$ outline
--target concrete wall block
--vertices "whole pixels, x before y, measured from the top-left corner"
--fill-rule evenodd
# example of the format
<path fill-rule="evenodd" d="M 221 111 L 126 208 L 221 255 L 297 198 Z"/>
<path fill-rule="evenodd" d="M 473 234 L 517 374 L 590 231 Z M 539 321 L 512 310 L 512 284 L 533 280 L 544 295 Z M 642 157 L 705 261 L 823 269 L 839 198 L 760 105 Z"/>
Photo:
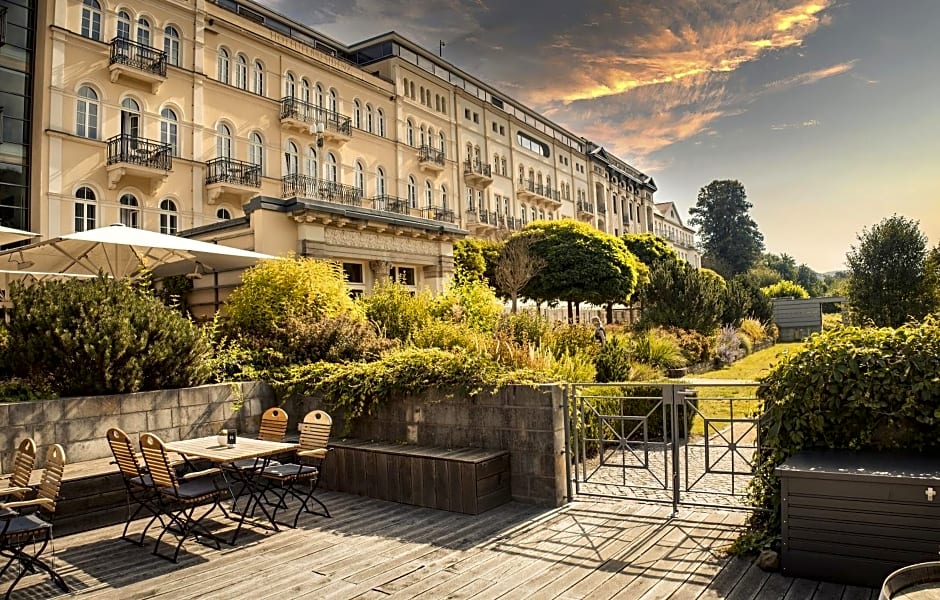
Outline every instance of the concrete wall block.
<path fill-rule="evenodd" d="M 179 412 L 180 408 L 173 408 L 159 409 L 145 413 L 146 419 L 145 431 L 152 431 L 166 429 L 175 426 L 179 421 L 175 415 Z"/>
<path fill-rule="evenodd" d="M 146 412 L 154 410 L 160 410 L 173 408 L 179 405 L 179 390 L 174 389 L 172 390 L 162 390 L 146 392 L 142 392 L 126 395 L 121 398 L 120 409 L 122 413 Z"/>
<path fill-rule="evenodd" d="M 236 402 L 236 395 L 231 383 L 223 383 L 180 389 L 179 392 L 179 402 L 181 407 L 205 405 L 223 401 Z"/>
<path fill-rule="evenodd" d="M 68 464 L 89 460 L 93 460 L 112 456 L 106 437 L 103 435 L 97 438 L 63 444 L 65 451 L 66 459 Z M 45 458 L 43 453 L 40 458 Z"/>
<path fill-rule="evenodd" d="M 535 387 L 523 386 L 514 386 L 507 389 L 508 394 L 507 403 L 510 406 L 523 407 L 532 407 L 547 408 L 553 405 L 553 395 L 552 391 L 557 385 L 539 386 Z"/>
<path fill-rule="evenodd" d="M 504 389 L 494 394 L 485 392 L 478 394 L 470 399 L 472 404 L 478 406 L 505 406 L 512 393 Z"/>
<path fill-rule="evenodd" d="M 66 401 L 61 399 L 51 399 L 39 401 L 41 402 L 43 414 L 43 420 L 47 422 L 54 422 L 63 420 L 65 417 L 65 405 Z M 1 422 L 10 422 L 8 421 L 0 421 Z"/>
<path fill-rule="evenodd" d="M 160 438 L 163 442 L 167 443 L 181 440 L 182 439 L 186 439 L 186 436 L 181 436 L 181 427 L 169 427 L 164 429 L 152 430 L 148 432 Z"/>
<path fill-rule="evenodd" d="M 101 415 L 116 414 L 120 411 L 120 403 L 124 396 L 116 395 L 103 395 L 101 396 L 92 396 L 61 399 L 65 404 L 65 410 L 62 418 L 66 420 L 78 419 L 94 417 Z"/>
<path fill-rule="evenodd" d="M 43 422 L 43 404 L 40 400 L 33 402 L 20 402 L 12 403 L 7 405 L 7 423 L 14 426 L 23 425 L 28 425 L 39 422 Z"/>

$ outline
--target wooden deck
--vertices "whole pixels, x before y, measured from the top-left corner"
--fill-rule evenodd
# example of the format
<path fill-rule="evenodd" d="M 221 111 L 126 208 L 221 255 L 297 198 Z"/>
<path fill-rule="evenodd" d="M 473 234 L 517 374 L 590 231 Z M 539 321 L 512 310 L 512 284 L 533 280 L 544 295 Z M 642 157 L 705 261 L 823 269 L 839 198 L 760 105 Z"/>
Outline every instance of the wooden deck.
<path fill-rule="evenodd" d="M 27 575 L 13 598 L 217 598 L 254 600 L 308 598 L 328 599 L 549 598 L 618 598 L 628 600 L 752 600 L 857 600 L 878 598 L 875 591 L 766 574 L 743 559 L 723 557 L 721 549 L 733 539 L 743 519 L 743 513 L 687 509 L 670 521 L 668 506 L 609 501 L 580 501 L 553 511 L 512 503 L 472 516 L 409 506 L 327 491 L 320 494 L 335 516 L 331 520 L 304 514 L 298 529 L 277 533 L 252 527 L 242 531 L 238 546 L 217 551 L 189 541 L 175 566 L 119 538 L 120 527 L 110 527 L 55 540 L 56 565 L 74 591 L 72 595 L 61 594 L 43 575 Z M 10 575 L 0 579 L 0 592 L 5 591 Z M 222 519 L 219 526 L 232 527 Z"/>

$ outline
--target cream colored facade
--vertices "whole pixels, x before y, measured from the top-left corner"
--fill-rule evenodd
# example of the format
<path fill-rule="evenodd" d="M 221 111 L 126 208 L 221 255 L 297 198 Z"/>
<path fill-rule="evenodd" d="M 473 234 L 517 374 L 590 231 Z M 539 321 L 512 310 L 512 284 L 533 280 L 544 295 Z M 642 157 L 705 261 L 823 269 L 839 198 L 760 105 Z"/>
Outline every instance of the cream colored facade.
<path fill-rule="evenodd" d="M 335 259 L 347 265 L 353 288 L 368 291 L 375 279 L 390 274 L 418 287 L 440 288 L 453 270 L 452 242 L 467 235 L 498 238 L 536 219 L 578 218 L 612 234 L 653 230 L 655 183 L 641 172 L 394 33 L 346 46 L 248 1 L 222 0 L 55 0 L 40 38 L 44 42 L 37 74 L 41 110 L 34 164 L 41 173 L 33 202 L 32 225 L 44 238 L 116 222 L 166 232 L 194 230 L 189 234 L 274 254 L 292 252 Z"/>
<path fill-rule="evenodd" d="M 668 202 L 655 204 L 653 227 L 653 233 L 665 239 L 670 246 L 678 253 L 680 258 L 697 268 L 701 268 L 701 255 L 695 245 L 694 230 L 684 225 L 674 203 Z"/>

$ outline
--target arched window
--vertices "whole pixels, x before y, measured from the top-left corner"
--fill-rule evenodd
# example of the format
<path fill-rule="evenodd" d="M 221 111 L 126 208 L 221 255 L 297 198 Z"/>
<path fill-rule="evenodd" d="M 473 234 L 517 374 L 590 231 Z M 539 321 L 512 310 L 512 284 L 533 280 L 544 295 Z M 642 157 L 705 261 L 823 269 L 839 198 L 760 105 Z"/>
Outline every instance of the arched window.
<path fill-rule="evenodd" d="M 386 123 L 385 119 L 384 112 L 380 107 L 377 111 L 377 132 L 380 137 L 386 137 Z"/>
<path fill-rule="evenodd" d="M 217 64 L 217 80 L 225 84 L 230 84 L 230 56 L 228 51 L 224 48 L 220 47 L 218 51 Z"/>
<path fill-rule="evenodd" d="M 373 109 L 370 104 L 366 104 L 365 113 L 365 126 L 366 130 L 370 133 L 374 133 L 374 120 Z"/>
<path fill-rule="evenodd" d="M 296 93 L 296 89 L 295 78 L 291 72 L 287 72 L 285 79 L 285 86 L 284 93 L 285 97 L 291 98 L 295 97 Z"/>
<path fill-rule="evenodd" d="M 415 145 L 415 141 L 414 126 L 410 119 L 406 121 L 406 142 L 408 145 L 413 147 Z"/>
<path fill-rule="evenodd" d="M 181 62 L 181 48 L 180 35 L 177 29 L 171 26 L 167 26 L 164 30 L 164 51 L 167 56 L 167 63 L 174 66 L 180 66 Z"/>
<path fill-rule="evenodd" d="M 100 41 L 101 39 L 101 21 L 102 19 L 101 8 L 98 0 L 82 0 L 81 35 L 84 37 Z"/>
<path fill-rule="evenodd" d="M 123 40 L 131 40 L 131 19 L 129 13 L 123 9 L 117 12 L 116 29 L 116 38 Z"/>
<path fill-rule="evenodd" d="M 473 148 L 471 143 L 467 143 L 466 148 L 466 159 L 468 163 L 472 161 Z"/>
<path fill-rule="evenodd" d="M 444 132 L 440 130 L 439 135 L 439 149 L 442 154 L 446 157 L 446 142 Z"/>
<path fill-rule="evenodd" d="M 216 217 L 221 220 L 228 220 L 232 219 L 232 215 L 231 211 L 227 208 L 223 207 L 219 207 L 216 212 Z"/>
<path fill-rule="evenodd" d="M 423 105 L 425 102 L 425 89 L 423 86 L 419 86 L 419 95 L 420 101 Z"/>
<path fill-rule="evenodd" d="M 551 191 L 552 187 L 552 181 L 550 176 L 546 176 L 546 181 L 545 185 L 547 189 L 547 190 Z"/>
<path fill-rule="evenodd" d="M 135 196 L 131 194 L 123 194 L 120 199 L 120 223 L 128 227 L 140 228 L 140 211 L 138 202 Z"/>
<path fill-rule="evenodd" d="M 539 212 L 539 219 L 541 220 L 545 220 L 545 213 L 543 209 L 540 209 Z"/>
<path fill-rule="evenodd" d="M 314 98 L 316 106 L 322 108 L 324 105 L 323 94 L 323 90 L 320 84 L 318 82 L 315 87 L 315 98 Z"/>
<path fill-rule="evenodd" d="M 255 61 L 253 68 L 253 87 L 252 91 L 258 95 L 264 95 L 265 85 L 264 86 L 265 73 L 264 64 L 260 61 Z"/>
<path fill-rule="evenodd" d="M 137 43 L 145 47 L 151 47 L 151 27 L 147 18 L 139 17 L 137 25 Z"/>
<path fill-rule="evenodd" d="M 235 71 L 235 84 L 239 89 L 246 90 L 248 89 L 248 63 L 247 58 L 243 55 L 239 54 L 236 58 Z"/>
<path fill-rule="evenodd" d="M 362 110 L 361 105 L 358 99 L 354 99 L 353 104 L 353 127 L 358 129 L 362 129 Z"/>
<path fill-rule="evenodd" d="M 360 194 L 364 195 L 365 191 L 364 171 L 364 167 L 360 161 L 356 161 L 355 165 L 354 180 L 354 187 L 358 190 Z"/>
<path fill-rule="evenodd" d="M 433 189 L 432 185 L 429 180 L 425 180 L 425 207 L 430 208 L 433 204 Z"/>
<path fill-rule="evenodd" d="M 386 185 L 386 179 L 385 172 L 383 168 L 379 167 L 376 173 L 376 195 L 380 197 L 386 196 L 387 192 Z"/>
<path fill-rule="evenodd" d="M 170 199 L 163 199 L 160 204 L 160 233 L 173 235 L 178 231 L 178 216 L 176 204 Z"/>
<path fill-rule="evenodd" d="M 329 91 L 329 103 L 328 108 L 330 112 L 334 113 L 338 112 L 338 98 L 337 91 L 331 88 Z"/>
<path fill-rule="evenodd" d="M 409 176 L 407 183 L 407 198 L 410 208 L 417 208 L 416 193 L 416 185 L 415 180 L 413 176 Z"/>
<path fill-rule="evenodd" d="M 536 208 L 532 207 L 530 210 L 530 213 L 531 221 L 536 221 L 538 216 L 537 213 Z"/>
<path fill-rule="evenodd" d="M 305 175 L 316 180 L 320 177 L 317 150 L 312 146 L 308 146 L 305 155 Z"/>
<path fill-rule="evenodd" d="M 403 95 L 408 97 L 409 93 L 409 82 L 407 78 L 403 78 Z"/>
<path fill-rule="evenodd" d="M 298 151 L 296 145 L 289 140 L 284 151 L 285 161 L 285 175 L 291 176 L 298 174 L 299 160 Z"/>
<path fill-rule="evenodd" d="M 161 143 L 166 144 L 170 146 L 171 155 L 175 157 L 179 157 L 178 136 L 178 120 L 177 116 L 173 110 L 169 108 L 163 108 L 160 113 L 161 117 L 160 125 Z"/>
<path fill-rule="evenodd" d="M 98 139 L 98 124 L 99 106 L 98 97 L 95 91 L 91 88 L 87 86 L 83 86 L 78 91 L 78 97 L 76 107 L 76 135 L 92 139 Z"/>
<path fill-rule="evenodd" d="M 441 185 L 441 208 L 447 211 L 449 203 L 448 194 L 446 185 Z"/>
<path fill-rule="evenodd" d="M 216 156 L 220 158 L 232 158 L 232 138 L 231 129 L 224 123 L 219 123 L 216 130 L 217 132 Z"/>
<path fill-rule="evenodd" d="M 504 156 L 501 159 L 501 175 L 506 176 L 508 171 L 507 170 L 507 160 Z"/>
<path fill-rule="evenodd" d="M 301 101 L 309 105 L 311 97 L 310 94 L 310 83 L 306 78 L 302 78 L 300 84 L 300 97 Z M 307 108 L 305 106 L 305 111 Z"/>
<path fill-rule="evenodd" d="M 525 182 L 525 169 L 523 165 L 519 165 L 519 183 L 522 184 Z"/>
<path fill-rule="evenodd" d="M 334 154 L 331 152 L 327 154 L 326 169 L 326 179 L 333 183 L 339 183 L 339 178 L 337 160 Z"/>
<path fill-rule="evenodd" d="M 413 101 L 416 97 L 415 92 L 415 85 L 413 81 L 409 84 L 410 97 Z"/>
<path fill-rule="evenodd" d="M 523 205 L 520 205 L 520 210 L 521 220 L 523 224 L 526 224 L 528 219 L 527 218 L 527 212 L 526 207 L 523 203 Z"/>
<path fill-rule="evenodd" d="M 96 196 L 93 190 L 87 187 L 81 187 L 75 192 L 74 221 L 75 231 L 79 232 L 96 228 Z"/>
<path fill-rule="evenodd" d="M 494 169 L 498 170 L 499 160 L 499 155 L 494 153 L 493 160 Z"/>
<path fill-rule="evenodd" d="M 252 132 L 249 137 L 249 151 L 248 155 L 249 163 L 259 166 L 260 175 L 264 176 L 264 144 L 263 139 L 258 132 Z"/>
<path fill-rule="evenodd" d="M 420 142 L 419 147 L 423 147 L 427 145 L 427 134 L 424 125 L 420 125 Z"/>
<path fill-rule="evenodd" d="M 475 212 L 475 202 L 474 189 L 467 187 L 467 212 Z"/>
<path fill-rule="evenodd" d="M 122 108 L 121 113 L 121 134 L 136 139 L 141 137 L 140 134 L 141 127 L 140 122 L 140 108 L 138 103 L 132 98 L 127 97 L 122 100 L 121 104 Z"/>

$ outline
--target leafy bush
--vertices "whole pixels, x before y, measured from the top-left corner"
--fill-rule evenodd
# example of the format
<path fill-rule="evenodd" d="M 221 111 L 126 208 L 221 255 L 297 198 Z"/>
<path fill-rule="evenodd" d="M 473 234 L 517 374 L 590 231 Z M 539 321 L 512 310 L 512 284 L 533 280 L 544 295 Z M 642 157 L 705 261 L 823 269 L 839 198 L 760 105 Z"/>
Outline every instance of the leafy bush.
<path fill-rule="evenodd" d="M 454 243 L 454 257 L 455 267 L 454 280 L 458 283 L 464 283 L 470 281 L 482 281 L 496 287 L 495 270 L 503 244 L 497 242 L 476 238 L 465 238 Z"/>
<path fill-rule="evenodd" d="M 631 351 L 633 360 L 664 369 L 684 367 L 687 363 L 678 344 L 671 336 L 662 334 L 655 330 L 651 330 L 636 336 L 633 340 Z"/>
<path fill-rule="evenodd" d="M 714 336 L 707 336 L 695 331 L 689 331 L 677 328 L 659 328 L 660 335 L 669 335 L 678 345 L 688 365 L 691 365 L 711 362 L 714 357 Z"/>
<path fill-rule="evenodd" d="M 747 318 L 742 320 L 738 330 L 749 338 L 754 342 L 758 344 L 767 340 L 768 337 L 765 326 L 758 320 L 751 318 Z"/>
<path fill-rule="evenodd" d="M 645 327 L 668 326 L 697 331 L 704 334 L 711 334 L 718 325 L 722 312 L 725 291 L 725 287 L 716 276 L 707 275 L 683 262 L 662 264 L 651 271 L 649 283 L 643 287 L 642 300 L 644 307 L 640 323 Z"/>
<path fill-rule="evenodd" d="M 376 283 L 370 295 L 359 300 L 361 306 L 367 319 L 376 325 L 386 337 L 406 342 L 418 330 L 426 326 L 431 319 L 432 295 L 428 292 L 421 292 L 414 294 L 406 287 L 389 279 Z"/>
<path fill-rule="evenodd" d="M 773 307 L 771 298 L 762 291 L 755 277 L 748 275 L 739 275 L 727 281 L 720 320 L 721 324 L 730 324 L 735 325 L 745 318 L 754 318 L 760 321 L 770 321 L 773 317 Z"/>
<path fill-rule="evenodd" d="M 763 402 L 764 412 L 760 434 L 765 449 L 759 457 L 755 476 L 749 487 L 753 505 L 764 510 L 753 512 L 749 522 L 750 531 L 735 544 L 740 552 L 778 542 L 780 530 L 780 486 L 773 470 L 789 457 L 803 449 L 821 448 L 856 450 L 902 450 L 910 452 L 936 451 L 940 445 L 937 431 L 940 424 L 940 319 L 928 318 L 922 324 L 911 323 L 896 329 L 847 327 L 812 335 L 800 351 L 787 356 L 764 379 L 759 395 Z"/>
<path fill-rule="evenodd" d="M 782 280 L 760 289 L 771 298 L 789 298 L 806 299 L 810 297 L 808 292 L 799 284 L 788 280 Z"/>
<path fill-rule="evenodd" d="M 262 261 L 244 272 L 241 285 L 233 290 L 227 301 L 225 309 L 228 329 L 236 335 L 248 337 L 264 337 L 274 334 L 292 319 L 314 321 L 343 314 L 357 314 L 357 307 L 349 297 L 342 268 L 337 263 L 302 257 L 291 257 Z"/>
<path fill-rule="evenodd" d="M 55 393 L 62 395 L 83 395 L 131 392 L 198 385 L 204 383 L 209 375 L 209 344 L 200 330 L 176 311 L 166 306 L 150 293 L 137 290 L 129 282 L 102 278 L 39 283 L 28 287 L 16 284 L 12 285 L 8 348 L 4 361 L 14 374 L 31 382 L 49 380 Z"/>
<path fill-rule="evenodd" d="M 607 342 L 601 347 L 595 360 L 596 374 L 596 380 L 600 383 L 629 381 L 632 369 L 632 343 L 628 336 L 618 335 L 608 337 Z"/>
<path fill-rule="evenodd" d="M 562 323 L 554 328 L 549 339 L 549 343 L 556 357 L 566 354 L 575 354 L 583 352 L 593 355 L 597 353 L 598 345 L 594 338 L 594 328 L 584 324 L 574 324 Z"/>
<path fill-rule="evenodd" d="M 411 343 L 418 348 L 436 348 L 446 350 L 472 350 L 485 355 L 490 336 L 482 336 L 470 328 L 467 324 L 431 319 L 421 328 L 412 334 Z"/>
<path fill-rule="evenodd" d="M 718 333 L 716 341 L 716 358 L 719 363 L 725 365 L 733 363 L 746 355 L 746 351 L 743 345 L 743 340 L 733 326 L 723 326 Z"/>
<path fill-rule="evenodd" d="M 502 312 L 502 306 L 491 287 L 482 281 L 472 280 L 460 284 L 453 282 L 447 288 L 444 293 L 437 296 L 431 306 L 431 314 L 436 317 L 450 322 L 464 324 L 475 331 L 490 332 L 495 329 Z"/>
<path fill-rule="evenodd" d="M 551 334 L 551 325 L 550 321 L 536 312 L 524 311 L 502 315 L 496 330 L 505 334 L 516 343 L 521 345 L 527 343 L 540 343 L 544 340 L 549 341 Z"/>

